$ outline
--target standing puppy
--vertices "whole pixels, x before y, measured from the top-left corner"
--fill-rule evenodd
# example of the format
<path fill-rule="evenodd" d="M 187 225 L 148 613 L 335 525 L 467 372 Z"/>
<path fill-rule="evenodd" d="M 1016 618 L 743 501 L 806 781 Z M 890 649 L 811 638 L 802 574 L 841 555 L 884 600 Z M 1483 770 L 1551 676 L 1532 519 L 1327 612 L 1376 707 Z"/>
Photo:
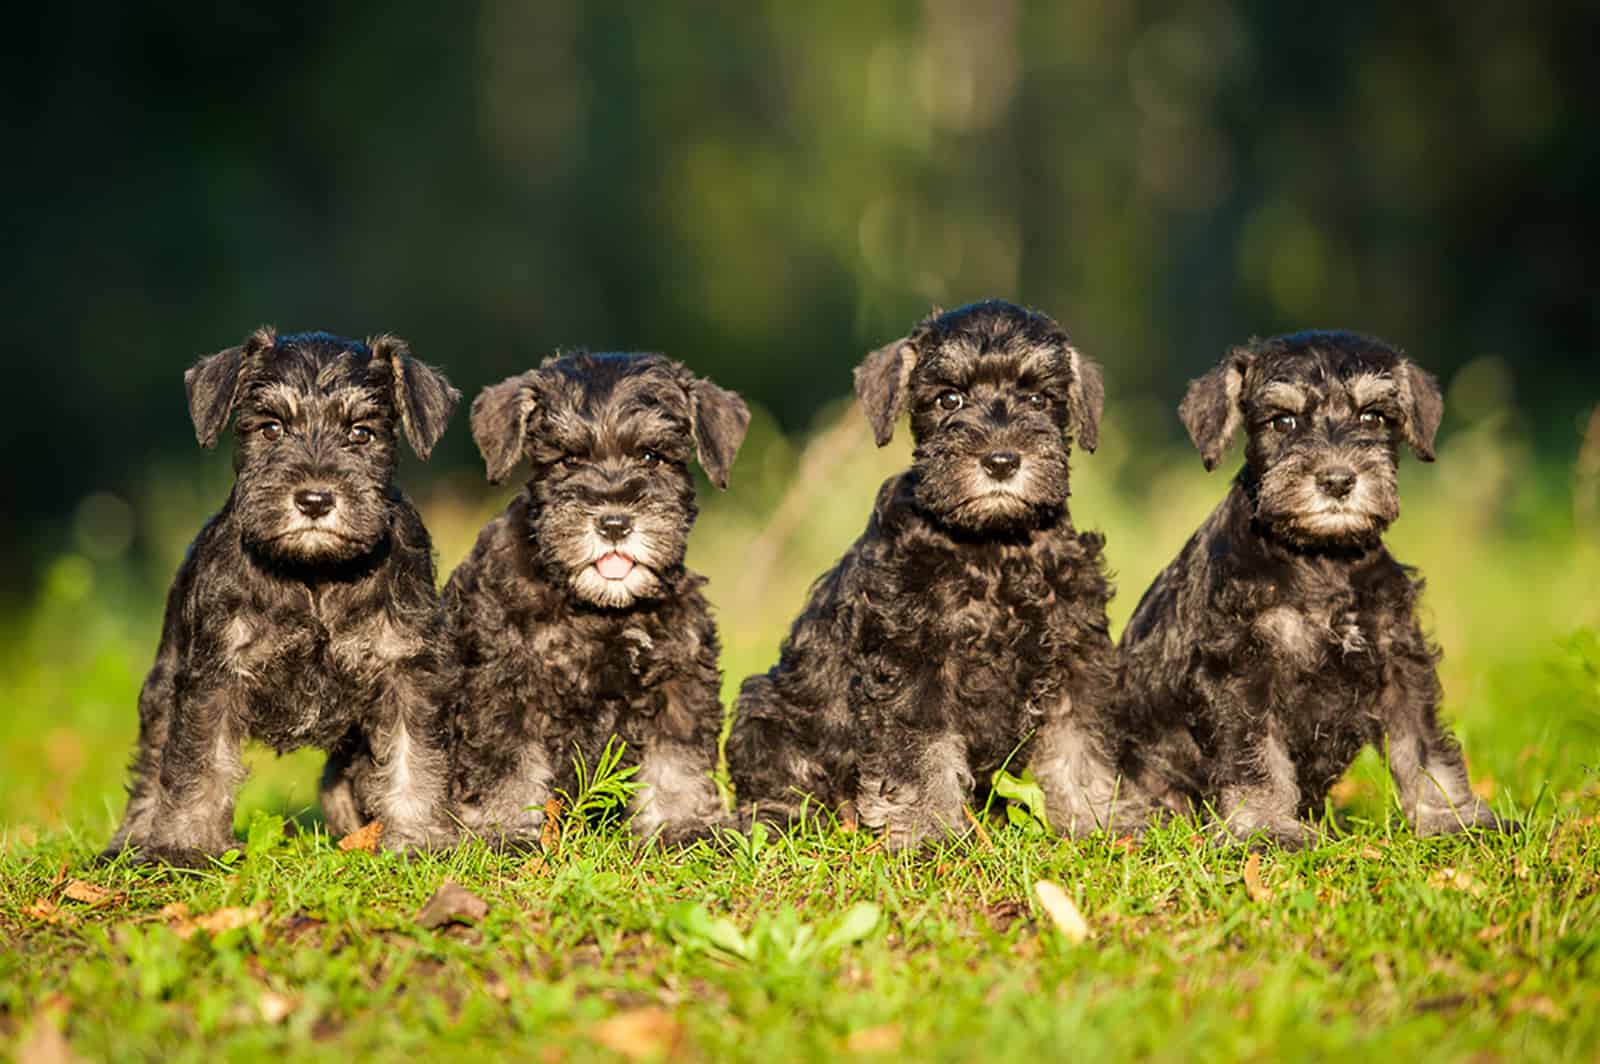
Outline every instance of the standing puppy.
<path fill-rule="evenodd" d="M 1248 433 L 1246 462 L 1225 499 L 1147 591 L 1122 639 L 1129 721 L 1166 763 L 1176 788 L 1215 806 L 1226 834 L 1240 840 L 1261 837 L 1288 848 L 1314 843 L 1317 833 L 1302 818 L 1317 814 L 1329 789 L 1367 743 L 1386 749 L 1404 813 L 1420 835 L 1499 825 L 1487 806 L 1472 795 L 1459 747 L 1437 718 L 1436 656 L 1414 617 L 1422 582 L 1388 554 L 1380 537 L 1399 514 L 1396 467 L 1401 442 L 1430 462 L 1443 402 L 1433 378 L 1381 341 L 1345 332 L 1301 332 L 1235 348 L 1214 370 L 1191 384 L 1179 413 L 1208 470 L 1213 469 L 1241 424 Z"/>
<path fill-rule="evenodd" d="M 280 337 L 261 329 L 243 344 L 203 359 L 184 376 L 198 442 L 212 447 L 237 410 L 236 483 L 225 505 L 195 539 L 169 593 L 160 648 L 140 696 L 140 733 L 127 812 L 105 854 L 137 847 L 142 857 L 188 862 L 232 847 L 233 795 L 244 774 L 237 752 L 243 740 L 254 737 L 282 752 L 308 745 L 331 751 L 323 808 L 331 831 L 345 833 L 372 817 L 384 821 L 384 845 L 403 847 L 445 842 L 453 835 L 445 810 L 446 763 L 440 709 L 450 661 L 438 605 L 429 537 L 412 505 L 393 483 L 400 431 L 424 460 L 442 434 L 459 396 L 440 373 L 412 359 L 404 342 L 385 336 L 366 344 L 318 332 Z"/>
<path fill-rule="evenodd" d="M 889 441 L 898 416 L 909 410 L 915 443 L 914 466 L 884 483 L 865 532 L 832 570 L 818 580 L 773 669 L 744 682 L 728 747 L 729 768 L 741 801 L 754 803 L 757 817 L 789 820 L 808 799 L 833 809 L 852 802 L 863 825 L 885 829 L 889 845 L 901 849 L 965 827 L 964 804 L 1032 736 L 1012 766 L 1029 766 L 1044 789 L 1053 826 L 1069 834 L 1139 824 L 1149 807 L 1117 779 L 1101 713 L 1115 681 L 1101 535 L 1076 532 L 1068 514 L 1070 437 L 1093 451 L 1104 397 L 1099 370 L 1073 348 L 1066 333 L 1049 317 L 995 300 L 928 317 L 906 337 L 871 353 L 855 373 L 856 391 L 881 447 Z"/>
<path fill-rule="evenodd" d="M 561 356 L 485 390 L 473 404 L 471 426 L 492 482 L 502 481 L 526 455 L 535 471 L 524 490 L 485 529 L 444 590 L 446 604 L 465 674 L 456 707 L 452 782 L 455 807 L 467 829 L 517 842 L 537 837 L 552 789 L 575 790 L 574 755 L 594 765 L 612 735 L 627 743 L 626 763 L 639 766 L 631 827 L 640 835 L 677 843 L 704 833 L 724 817 L 712 778 L 722 717 L 717 632 L 700 589 L 706 581 L 683 566 L 687 537 L 697 512 L 689 462 L 695 455 L 713 483 L 723 488 L 750 419 L 743 400 L 658 354 L 584 354 Z"/>

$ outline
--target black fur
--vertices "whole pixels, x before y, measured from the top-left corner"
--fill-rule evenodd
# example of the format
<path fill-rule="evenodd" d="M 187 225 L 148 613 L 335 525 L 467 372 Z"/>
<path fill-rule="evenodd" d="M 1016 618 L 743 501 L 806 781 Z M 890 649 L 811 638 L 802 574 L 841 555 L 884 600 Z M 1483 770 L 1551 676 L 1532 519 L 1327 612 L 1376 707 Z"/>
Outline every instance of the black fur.
<path fill-rule="evenodd" d="M 203 359 L 184 377 L 197 438 L 211 447 L 237 411 L 236 483 L 226 503 L 194 541 L 169 594 L 160 649 L 140 696 L 140 734 L 127 812 L 105 854 L 135 847 L 142 857 L 189 863 L 232 846 L 233 794 L 243 775 L 237 752 L 243 739 L 258 739 L 281 751 L 312 745 L 332 752 L 322 795 L 329 829 L 344 833 L 375 817 L 385 822 L 384 844 L 400 847 L 443 843 L 453 835 L 446 813 L 441 699 L 450 682 L 451 664 L 436 595 L 430 540 L 415 510 L 394 484 L 398 423 L 423 455 L 443 431 L 459 396 L 438 372 L 412 360 L 401 342 L 385 336 L 367 344 L 318 333 L 279 337 L 263 329 L 239 346 Z"/>
<path fill-rule="evenodd" d="M 834 810 L 852 803 L 864 825 L 886 829 L 889 845 L 906 848 L 966 827 L 963 807 L 1013 753 L 1012 770 L 1030 766 L 1046 791 L 1053 824 L 1069 834 L 1142 824 L 1149 804 L 1121 784 L 1113 769 L 1103 713 L 1115 679 L 1105 608 L 1110 596 L 1099 535 L 1075 531 L 1068 514 L 1070 438 L 1094 448 L 1103 398 L 1098 369 L 1076 352 L 1062 328 L 1043 315 L 996 300 L 930 316 L 907 337 L 870 353 L 856 372 L 856 391 L 880 445 L 889 441 L 899 414 L 909 411 L 916 445 L 913 467 L 884 483 L 865 532 L 835 567 L 818 580 L 773 669 L 744 681 L 728 746 L 729 767 L 740 801 L 765 820 L 788 821 L 808 800 Z"/>
<path fill-rule="evenodd" d="M 444 595 L 465 676 L 456 708 L 452 781 L 455 806 L 468 829 L 518 843 L 538 836 L 545 802 L 555 789 L 574 792 L 574 755 L 593 767 L 611 736 L 627 742 L 626 763 L 640 766 L 632 825 L 639 835 L 675 842 L 698 836 L 725 821 L 712 776 L 722 718 L 717 634 L 697 576 L 683 566 L 687 537 L 697 512 L 689 462 L 695 455 L 714 483 L 723 486 L 750 419 L 743 400 L 658 355 L 577 354 L 547 360 L 542 367 L 486 389 L 473 404 L 472 428 L 492 480 L 504 479 L 526 455 L 534 469 L 527 486 L 482 532 L 471 554 L 451 576 Z M 607 579 L 600 569 L 620 553 L 632 561 L 621 578 Z"/>
<path fill-rule="evenodd" d="M 1170 799 L 1212 805 L 1221 819 L 1219 836 L 1298 846 L 1316 841 L 1306 818 L 1320 813 L 1330 787 L 1368 743 L 1386 750 L 1405 813 L 1422 835 L 1499 824 L 1489 809 L 1472 795 L 1460 749 L 1438 718 L 1437 653 L 1424 637 L 1414 613 L 1422 582 L 1389 555 L 1380 538 L 1399 513 L 1396 467 L 1400 442 L 1430 461 L 1443 404 L 1434 380 L 1383 342 L 1345 332 L 1304 332 L 1239 347 L 1190 387 L 1179 411 L 1208 469 L 1214 467 L 1240 425 L 1249 432 L 1245 463 L 1225 499 L 1146 593 L 1122 637 L 1125 725 L 1143 746 L 1145 785 Z"/>

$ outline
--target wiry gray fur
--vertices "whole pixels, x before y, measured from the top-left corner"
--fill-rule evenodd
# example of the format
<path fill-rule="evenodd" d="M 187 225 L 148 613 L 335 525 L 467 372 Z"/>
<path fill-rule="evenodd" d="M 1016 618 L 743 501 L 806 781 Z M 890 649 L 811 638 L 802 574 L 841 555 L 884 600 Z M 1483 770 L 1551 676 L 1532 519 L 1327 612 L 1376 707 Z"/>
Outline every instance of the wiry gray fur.
<path fill-rule="evenodd" d="M 680 843 L 726 822 L 712 778 L 722 717 L 717 632 L 701 590 L 705 580 L 683 566 L 688 534 L 697 512 L 689 462 L 695 458 L 716 485 L 723 488 L 750 419 L 743 400 L 658 354 L 574 354 L 548 360 L 539 368 L 486 389 L 473 404 L 472 429 L 492 480 L 502 480 L 526 457 L 533 473 L 524 490 L 482 531 L 473 550 L 452 575 L 443 594 L 465 676 L 455 705 L 452 785 L 455 808 L 467 829 L 496 841 L 516 843 L 538 838 L 545 802 L 556 790 L 575 791 L 574 756 L 594 766 L 612 736 L 628 744 L 624 764 L 638 765 L 632 827 L 640 837 Z M 625 575 L 608 579 L 600 570 L 616 554 L 632 562 Z"/>
<path fill-rule="evenodd" d="M 1423 583 L 1388 554 L 1381 537 L 1400 511 L 1395 467 L 1402 442 L 1430 461 L 1443 404 L 1433 378 L 1382 341 L 1343 332 L 1303 332 L 1235 348 L 1214 370 L 1191 384 L 1179 412 L 1208 470 L 1214 467 L 1241 425 L 1248 433 L 1245 464 L 1223 501 L 1146 593 L 1123 635 L 1123 722 L 1143 753 L 1144 782 L 1174 804 L 1186 800 L 1214 808 L 1220 837 L 1296 847 L 1316 841 L 1307 818 L 1320 813 L 1329 789 L 1367 743 L 1386 751 L 1405 815 L 1422 835 L 1501 825 L 1485 804 L 1472 795 L 1459 746 L 1438 719 L 1437 651 L 1425 640 L 1414 611 Z"/>
<path fill-rule="evenodd" d="M 440 707 L 452 671 L 435 590 L 431 543 L 415 509 L 393 483 L 400 432 L 424 458 L 442 434 L 459 395 L 438 372 L 413 359 L 403 342 L 385 336 L 366 344 L 318 333 L 279 337 L 262 329 L 241 345 L 203 359 L 184 377 L 197 438 L 209 448 L 237 413 L 236 483 L 226 503 L 193 542 L 169 594 L 160 648 L 140 696 L 140 732 L 127 811 L 105 854 L 136 848 L 141 858 L 190 863 L 232 847 L 233 796 L 244 774 L 239 758 L 242 741 L 255 738 L 283 751 L 309 745 L 331 751 L 322 800 L 329 828 L 343 834 L 374 818 L 383 820 L 385 846 L 439 845 L 455 837 L 445 807 L 446 764 Z"/>
<path fill-rule="evenodd" d="M 809 802 L 833 811 L 852 804 L 864 826 L 883 829 L 891 847 L 910 847 L 968 826 L 963 805 L 974 801 L 1009 757 L 1012 772 L 1031 768 L 1045 792 L 1053 825 L 1069 835 L 1142 826 L 1151 803 L 1112 768 L 1117 744 L 1104 719 L 1115 676 L 1105 608 L 1111 594 L 1102 559 L 1102 536 L 1075 531 L 1068 512 L 1070 440 L 1095 448 L 1103 398 L 1099 369 L 1075 351 L 1063 329 L 1043 315 L 997 300 L 930 316 L 907 337 L 870 353 L 856 372 L 856 390 L 880 446 L 889 440 L 900 415 L 909 411 L 916 446 L 913 467 L 883 484 L 865 531 L 834 568 L 820 577 L 771 670 L 744 681 L 728 746 L 729 766 L 740 802 L 758 818 L 787 823 Z"/>

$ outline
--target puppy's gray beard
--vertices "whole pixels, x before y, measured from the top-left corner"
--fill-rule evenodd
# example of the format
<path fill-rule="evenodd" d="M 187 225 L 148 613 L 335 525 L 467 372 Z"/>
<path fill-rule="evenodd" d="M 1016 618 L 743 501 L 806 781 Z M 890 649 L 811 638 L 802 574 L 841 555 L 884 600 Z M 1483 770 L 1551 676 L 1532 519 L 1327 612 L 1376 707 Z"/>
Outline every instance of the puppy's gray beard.
<path fill-rule="evenodd" d="M 1036 519 L 1042 513 L 1059 508 L 1066 500 L 1050 501 L 1039 497 L 1039 475 L 1026 465 L 1008 481 L 996 481 L 981 473 L 972 474 L 964 478 L 962 485 L 964 492 L 962 499 L 949 511 L 949 519 L 954 523 L 981 530 L 1010 527 Z"/>
<path fill-rule="evenodd" d="M 1317 487 L 1314 476 L 1300 475 L 1284 483 L 1273 484 L 1270 477 L 1265 478 L 1257 509 L 1258 516 L 1293 541 L 1313 545 L 1349 546 L 1369 543 L 1379 538 L 1398 514 L 1398 505 L 1386 505 L 1376 477 L 1363 474 L 1350 495 L 1341 500 L 1330 498 Z"/>
<path fill-rule="evenodd" d="M 274 535 L 257 540 L 253 545 L 264 554 L 288 562 L 321 563 L 349 561 L 374 548 L 376 543 L 352 535 L 337 526 L 317 524 L 307 518 L 291 522 Z"/>

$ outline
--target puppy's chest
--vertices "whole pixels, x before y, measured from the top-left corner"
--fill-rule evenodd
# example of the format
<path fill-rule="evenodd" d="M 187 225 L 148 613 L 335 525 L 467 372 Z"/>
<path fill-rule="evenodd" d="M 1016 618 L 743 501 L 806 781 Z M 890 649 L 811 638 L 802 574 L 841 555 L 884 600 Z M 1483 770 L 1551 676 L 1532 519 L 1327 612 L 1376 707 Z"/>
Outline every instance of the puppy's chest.
<path fill-rule="evenodd" d="M 674 673 L 675 648 L 670 637 L 653 624 L 623 622 L 595 625 L 559 621 L 539 623 L 524 631 L 520 655 L 537 690 L 531 692 L 537 704 L 545 706 L 557 717 L 642 714 L 651 715 L 658 707 L 663 682 Z"/>
<path fill-rule="evenodd" d="M 1302 688 L 1301 705 L 1325 704 L 1336 714 L 1376 691 L 1383 680 L 1383 659 L 1389 651 L 1387 611 L 1371 597 L 1348 587 L 1335 587 L 1310 595 L 1269 585 L 1248 627 L 1248 638 L 1257 645 L 1256 658 L 1279 683 Z"/>
<path fill-rule="evenodd" d="M 311 611 L 275 612 L 271 616 L 243 609 L 227 622 L 220 641 L 221 663 L 226 675 L 236 684 L 248 709 L 253 736 L 282 750 L 308 745 L 327 746 L 340 737 L 378 696 L 385 672 L 425 648 L 423 637 L 398 625 L 381 613 L 331 627 Z"/>

